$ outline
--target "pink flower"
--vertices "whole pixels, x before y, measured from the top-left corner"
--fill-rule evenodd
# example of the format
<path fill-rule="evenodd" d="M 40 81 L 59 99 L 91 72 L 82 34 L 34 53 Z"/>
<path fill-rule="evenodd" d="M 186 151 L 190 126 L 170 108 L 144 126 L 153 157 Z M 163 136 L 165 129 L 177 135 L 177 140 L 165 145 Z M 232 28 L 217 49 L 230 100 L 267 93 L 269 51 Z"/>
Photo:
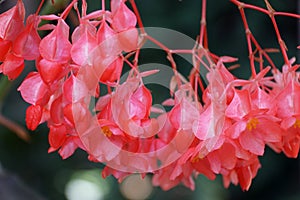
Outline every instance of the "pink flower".
<path fill-rule="evenodd" d="M 180 183 L 182 183 L 187 187 L 194 191 L 195 187 L 195 184 L 192 177 L 193 170 L 192 165 L 188 162 L 185 164 L 179 165 L 181 164 L 177 164 L 177 162 L 175 162 L 170 165 L 166 167 L 159 170 L 159 171 L 155 172 L 153 178 L 152 177 L 152 182 L 154 186 L 159 186 L 164 190 L 168 190 L 174 187 Z"/>
<path fill-rule="evenodd" d="M 136 28 L 135 28 L 137 21 L 137 19 L 135 15 L 126 5 L 124 1 L 116 0 L 112 0 L 111 2 L 112 18 L 111 26 L 118 34 L 117 33 L 119 43 L 123 50 L 127 52 L 137 49 L 138 41 L 138 32 Z"/>
<path fill-rule="evenodd" d="M 300 95 L 300 83 L 292 80 L 282 90 L 276 97 L 275 101 L 276 115 L 277 116 L 282 119 L 281 126 L 284 131 L 282 142 L 278 142 L 272 145 L 271 147 L 278 152 L 282 151 L 289 157 L 295 158 L 299 155 L 300 139 L 300 128 L 299 124 L 300 108 L 300 101 L 299 103 Z"/>
<path fill-rule="evenodd" d="M 65 63 L 69 61 L 71 57 L 71 53 L 70 52 L 72 46 L 68 39 L 69 37 L 69 27 L 63 19 L 58 19 L 57 25 L 56 26 L 53 31 L 41 40 L 39 48 L 40 53 L 43 58 L 48 60 L 48 61 Z"/>
<path fill-rule="evenodd" d="M 97 47 L 98 44 L 96 38 L 96 28 L 87 21 L 82 21 L 80 25 L 75 29 L 72 35 L 72 40 L 73 44 L 71 50 L 71 56 L 73 61 L 78 65 L 82 66 L 87 65 L 91 65 L 90 55 L 89 55 L 92 50 Z"/>
<path fill-rule="evenodd" d="M 196 101 L 193 99 L 194 93 L 192 89 L 189 85 L 185 85 L 187 86 L 182 86 L 179 90 L 175 92 L 175 99 L 173 107 L 171 111 L 170 112 L 170 120 L 172 124 L 176 129 L 183 130 L 187 130 L 192 131 L 193 126 L 199 119 L 202 108 L 201 104 Z"/>
<path fill-rule="evenodd" d="M 40 54 L 39 49 L 40 37 L 37 32 L 38 23 L 40 21 L 38 16 L 34 15 L 30 15 L 27 19 L 25 28 L 23 23 L 25 15 L 25 9 L 23 4 L 21 0 L 19 0 L 16 6 L 5 12 L 0 15 L 0 48 L 1 46 L 0 55 L 0 62 L 4 62 L 0 66 L 0 72 L 8 76 L 11 80 L 16 78 L 20 75 L 24 68 L 24 59 L 29 60 L 33 60 L 39 57 Z"/>
<path fill-rule="evenodd" d="M 40 20 L 39 16 L 35 15 L 30 15 L 27 19 L 26 25 L 23 31 L 19 33 L 19 34 L 13 44 L 13 46 L 12 51 L 18 56 L 22 57 L 26 60 L 34 60 L 38 58 L 40 54 L 39 50 L 39 46 L 41 39 L 37 31 L 38 25 L 40 21 Z"/>
<path fill-rule="evenodd" d="M 252 103 L 249 92 L 248 90 L 234 90 L 234 96 L 231 102 L 228 106 L 225 113 L 227 117 L 233 120 L 232 126 L 226 130 L 230 137 L 234 139 L 238 138 L 241 145 L 244 149 L 249 151 L 257 155 L 263 155 L 265 146 L 266 143 L 270 143 L 277 142 L 281 141 L 282 137 L 282 131 L 279 125 L 279 119 L 267 114 L 267 109 L 256 109 L 256 106 Z"/>
<path fill-rule="evenodd" d="M 297 158 L 299 154 L 300 144 L 300 115 L 295 115 L 297 116 L 292 116 L 284 119 L 281 124 L 281 126 L 285 131 L 284 135 L 283 136 L 282 142 L 281 142 L 277 144 L 276 143 L 271 147 L 273 147 L 279 152 L 282 150 L 287 157 L 296 158 Z"/>
<path fill-rule="evenodd" d="M 134 137 L 147 137 L 154 136 L 160 129 L 158 121 L 154 118 L 149 118 L 150 114 L 150 110 L 152 105 L 152 96 L 149 90 L 140 82 L 139 78 L 129 77 L 127 81 L 121 85 L 117 87 L 115 92 L 112 96 L 112 100 L 111 109 L 115 123 L 122 129 L 125 133 Z"/>
<path fill-rule="evenodd" d="M 239 184 L 243 190 L 249 190 L 250 186 L 251 186 L 252 180 L 256 175 L 258 170 L 261 166 L 257 156 L 253 155 L 250 159 L 246 160 L 239 159 L 234 169 L 230 170 L 227 174 L 222 174 L 224 186 L 228 188 L 231 182 L 236 185 Z"/>
<path fill-rule="evenodd" d="M 227 126 L 227 121 L 225 115 L 225 111 L 227 107 L 227 100 L 228 92 L 226 88 L 229 83 L 234 80 L 233 76 L 228 71 L 220 60 L 218 63 L 216 68 L 211 70 L 207 75 L 209 83 L 207 88 L 203 95 L 203 100 L 205 104 L 196 123 L 193 124 L 193 131 L 195 136 L 199 139 L 204 141 L 197 147 L 199 151 L 205 154 L 214 150 L 220 147 L 224 141 L 224 137 L 223 137 L 225 129 Z"/>
<path fill-rule="evenodd" d="M 216 174 L 222 174 L 226 173 L 231 170 L 236 166 L 237 160 L 236 151 L 234 146 L 228 142 L 225 142 L 220 148 L 214 151 L 209 153 L 207 156 L 207 158 L 210 164 L 211 170 Z"/>
<path fill-rule="evenodd" d="M 17 4 L 14 7 L 3 13 L 1 13 L 0 18 L 0 38 L 4 39 L 2 40 L 14 41 L 21 31 L 23 30 L 24 26 L 23 22 L 24 20 L 25 14 L 25 10 L 23 2 L 20 0 L 18 0 Z"/>

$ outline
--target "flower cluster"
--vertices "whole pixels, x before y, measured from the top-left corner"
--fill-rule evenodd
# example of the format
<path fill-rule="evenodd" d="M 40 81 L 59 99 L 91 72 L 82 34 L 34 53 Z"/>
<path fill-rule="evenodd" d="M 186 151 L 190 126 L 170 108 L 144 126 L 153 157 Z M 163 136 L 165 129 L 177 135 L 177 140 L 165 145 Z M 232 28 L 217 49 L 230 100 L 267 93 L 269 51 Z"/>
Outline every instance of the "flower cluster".
<path fill-rule="evenodd" d="M 134 0 L 130 0 L 131 10 L 124 0 L 110 0 L 110 10 L 105 9 L 105 0 L 101 9 L 88 14 L 86 0 L 79 1 L 73 0 L 60 15 L 39 15 L 39 10 L 28 17 L 24 26 L 25 10 L 22 1 L 18 0 L 17 5 L 0 15 L 0 70 L 11 79 L 18 77 L 24 68 L 24 60 L 35 60 L 36 71 L 29 73 L 18 89 L 26 102 L 30 104 L 26 112 L 26 125 L 31 130 L 35 130 L 40 123 L 47 122 L 49 129 L 49 152 L 57 151 L 65 159 L 72 155 L 77 148 L 86 151 L 90 161 L 106 163 L 102 176 L 112 175 L 121 180 L 131 173 L 153 173 L 153 184 L 167 190 L 181 183 L 194 190 L 194 178 L 201 174 L 212 180 L 219 174 L 223 177 L 224 186 L 228 187 L 230 183 L 239 184 L 243 190 L 248 190 L 254 177 L 261 166 L 258 157 L 263 156 L 266 145 L 278 153 L 283 152 L 287 157 L 296 158 L 299 152 L 300 138 L 300 76 L 297 70 L 300 65 L 294 64 L 294 59 L 288 59 L 284 48 L 281 49 L 285 63 L 282 69 L 277 69 L 268 55 L 260 46 L 249 31 L 247 38 L 252 76 L 247 80 L 236 77 L 226 68 L 224 64 L 235 62 L 235 58 L 224 56 L 219 57 L 210 52 L 207 46 L 205 23 L 202 23 L 199 37 L 194 48 L 189 50 L 172 50 L 148 34 L 144 28 Z M 144 71 L 140 70 L 138 63 L 140 52 L 146 42 L 152 42 L 166 52 L 167 58 L 170 62 L 173 77 L 169 82 L 170 98 L 165 100 L 159 108 L 154 106 L 151 92 L 143 81 L 145 77 L 149 78 L 160 72 L 154 66 L 152 70 Z M 193 67 L 187 80 L 179 73 L 173 57 L 175 53 L 190 54 L 193 58 Z M 267 10 L 233 0 L 239 7 L 247 31 L 249 28 L 244 13 L 244 8 L 252 8 L 270 15 L 276 28 L 275 12 L 267 2 Z M 71 34 L 65 19 L 71 11 L 76 12 L 79 23 Z M 257 52 L 269 61 L 270 66 L 266 66 L 260 58 L 258 71 L 255 65 L 255 56 Z M 125 80 L 121 81 L 125 63 L 131 68 Z M 48 30 L 46 35 L 41 38 L 38 32 Z M 282 48 L 283 44 L 277 28 L 276 30 Z M 206 0 L 201 7 L 205 13 Z M 253 43 L 259 51 L 252 51 Z M 208 73 L 201 73 L 204 68 Z M 167 112 L 165 107 L 170 108 Z"/>

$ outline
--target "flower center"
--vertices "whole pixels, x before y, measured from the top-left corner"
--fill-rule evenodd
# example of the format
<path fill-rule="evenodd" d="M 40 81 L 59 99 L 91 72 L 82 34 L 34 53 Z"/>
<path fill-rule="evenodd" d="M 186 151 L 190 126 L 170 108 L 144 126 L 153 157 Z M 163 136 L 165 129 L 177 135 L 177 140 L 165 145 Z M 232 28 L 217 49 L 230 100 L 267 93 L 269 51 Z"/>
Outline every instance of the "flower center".
<path fill-rule="evenodd" d="M 192 158 L 191 157 L 191 161 L 190 159 L 191 163 L 197 163 L 198 162 L 206 156 L 201 153 L 198 154 L 198 155 Z"/>
<path fill-rule="evenodd" d="M 295 128 L 300 128 L 300 119 L 296 119 L 296 120 L 293 126 Z"/>
<path fill-rule="evenodd" d="M 246 126 L 247 130 L 251 131 L 257 127 L 257 125 L 259 122 L 257 118 L 251 118 L 248 122 Z"/>
<path fill-rule="evenodd" d="M 197 156 L 195 156 L 195 157 L 191 159 L 191 163 L 195 163 L 200 161 L 200 158 Z"/>
<path fill-rule="evenodd" d="M 108 137 L 111 137 L 112 136 L 112 132 L 109 128 L 108 126 L 104 126 L 100 128 L 102 129 L 104 135 Z"/>

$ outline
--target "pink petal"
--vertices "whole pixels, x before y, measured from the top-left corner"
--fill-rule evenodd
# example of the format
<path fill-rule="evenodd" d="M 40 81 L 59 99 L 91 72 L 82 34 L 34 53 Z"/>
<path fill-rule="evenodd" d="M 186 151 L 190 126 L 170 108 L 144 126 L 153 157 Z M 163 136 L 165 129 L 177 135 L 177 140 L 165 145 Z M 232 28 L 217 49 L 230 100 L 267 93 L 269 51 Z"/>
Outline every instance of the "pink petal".
<path fill-rule="evenodd" d="M 74 140 L 76 140 L 76 137 L 72 136 L 71 136 L 69 137 L 68 137 L 62 146 L 59 151 L 60 156 L 64 159 L 65 159 L 71 156 L 75 151 L 78 147 L 78 146 Z"/>
<path fill-rule="evenodd" d="M 79 65 L 83 65 L 87 64 L 91 65 L 91 61 L 89 60 L 89 56 L 90 52 L 97 46 L 96 36 L 95 38 L 94 34 L 90 33 L 90 31 L 86 26 L 82 25 L 84 27 L 80 28 L 84 30 L 80 31 L 82 30 L 77 30 L 81 32 L 82 32 L 79 38 L 73 44 L 71 50 L 71 56 L 74 62 Z"/>
<path fill-rule="evenodd" d="M 43 100 L 45 101 L 47 100 L 46 95 L 48 93 L 48 89 L 47 85 L 43 82 L 40 76 L 37 72 L 31 72 L 25 79 L 22 83 L 20 87 L 18 89 L 21 93 L 22 98 L 28 103 L 35 105 Z"/>
<path fill-rule="evenodd" d="M 293 126 L 295 124 L 296 120 L 296 118 L 294 117 L 288 117 L 290 118 L 283 119 L 281 123 L 281 127 L 286 130 Z"/>
<path fill-rule="evenodd" d="M 218 150 L 218 154 L 223 167 L 225 167 L 227 169 L 232 169 L 236 166 L 237 160 L 237 158 L 235 154 L 235 150 L 234 146 L 233 146 L 229 143 L 224 143 L 220 149 Z"/>
<path fill-rule="evenodd" d="M 38 63 L 37 66 L 37 68 L 43 81 L 47 84 L 49 85 L 63 77 L 65 75 L 64 71 L 65 69 L 65 65 L 59 62 L 50 61 L 45 59 L 41 59 Z"/>
<path fill-rule="evenodd" d="M 67 131 L 64 125 L 60 125 L 56 126 L 52 125 L 48 128 L 50 128 L 49 135 L 48 137 L 50 145 L 52 148 L 52 150 L 56 150 L 61 147 L 63 143 L 64 143 L 66 139 Z"/>
<path fill-rule="evenodd" d="M 88 90 L 84 82 L 83 82 L 75 77 L 76 76 L 71 75 L 65 82 L 63 88 L 64 97 L 68 102 L 72 102 L 74 103 L 79 101 L 84 98 L 88 96 Z"/>
<path fill-rule="evenodd" d="M 102 21 L 102 22 L 97 32 L 97 40 L 100 45 L 103 41 L 108 40 L 113 36 L 116 34 L 114 30 L 105 22 L 107 21 Z"/>
<path fill-rule="evenodd" d="M 62 123 L 64 120 L 63 116 L 62 103 L 62 95 L 60 96 L 53 101 L 50 108 L 50 114 L 51 120 L 54 122 L 52 123 L 58 124 Z"/>
<path fill-rule="evenodd" d="M 212 102 L 204 111 L 205 112 L 200 113 L 200 117 L 199 117 L 198 121 L 193 124 L 193 131 L 196 137 L 200 139 L 201 140 L 205 140 L 209 138 L 213 138 L 215 136 L 219 136 L 223 131 L 225 117 L 223 112 L 219 110 L 218 109 L 216 104 L 215 106 Z"/>
<path fill-rule="evenodd" d="M 246 129 L 246 124 L 248 124 L 244 121 L 239 121 L 235 123 L 230 126 L 226 131 L 226 135 L 230 136 L 233 140 L 234 139 L 238 138 L 241 133 Z"/>
<path fill-rule="evenodd" d="M 71 56 L 70 55 L 70 50 L 72 46 L 68 39 L 69 37 L 69 27 L 65 22 L 64 20 L 60 19 L 55 29 L 49 34 L 41 40 L 39 48 L 40 53 L 42 57 L 50 61 L 59 62 L 68 62 Z"/>
<path fill-rule="evenodd" d="M 14 53 L 10 53 L 6 56 L 5 60 L 2 65 L 2 70 L 3 74 L 7 75 L 10 80 L 16 79 L 21 73 L 23 71 L 24 67 L 24 59 L 13 54 Z"/>
<path fill-rule="evenodd" d="M 26 124 L 29 130 L 35 130 L 40 123 L 41 122 L 42 114 L 42 110 L 41 106 L 37 105 L 31 105 L 31 106 L 27 108 L 26 113 Z"/>
<path fill-rule="evenodd" d="M 8 53 L 10 49 L 12 44 L 11 41 L 7 41 L 2 39 L 1 37 L 0 39 L 0 62 L 2 62 L 6 59 L 5 58 Z"/>
<path fill-rule="evenodd" d="M 23 23 L 25 15 L 25 10 L 23 2 L 20 0 L 18 0 L 17 5 L 5 12 L 0 15 L 0 38 L 7 40 L 13 41 L 23 29 L 24 26 Z"/>
<path fill-rule="evenodd" d="M 283 132 L 279 124 L 275 122 L 270 119 L 264 118 L 259 118 L 259 124 L 258 124 L 256 129 L 252 130 L 255 132 L 257 138 L 262 140 L 266 142 L 280 142 L 282 138 Z"/>
<path fill-rule="evenodd" d="M 34 16 L 36 15 L 32 15 L 27 18 L 27 24 L 24 30 L 20 33 L 16 39 L 13 44 L 13 50 L 15 54 L 20 56 L 27 60 L 33 60 L 35 59 L 40 55 L 39 50 L 39 44 L 41 40 L 40 36 L 37 32 L 37 24 L 39 21 L 38 17 Z"/>
<path fill-rule="evenodd" d="M 272 100 L 269 94 L 268 94 L 263 90 L 259 88 L 257 88 L 251 95 L 251 99 L 253 104 L 257 106 L 257 108 L 262 109 L 270 109 L 272 106 Z"/>
<path fill-rule="evenodd" d="M 112 27 L 118 32 L 126 30 L 130 28 L 135 27 L 136 23 L 137 23 L 137 19 L 135 15 L 125 4 L 126 3 L 121 3 L 119 4 L 117 9 L 115 7 L 116 5 L 113 1 L 112 4 L 112 10 L 116 10 L 113 14 L 114 14 L 112 20 Z"/>
<path fill-rule="evenodd" d="M 238 177 L 240 185 L 242 189 L 247 191 L 250 187 L 252 182 L 252 173 L 250 167 L 245 167 L 247 168 L 242 168 L 239 170 L 238 171 Z"/>
<path fill-rule="evenodd" d="M 95 110 L 98 111 L 102 111 L 107 105 L 110 101 L 111 100 L 111 96 L 110 94 L 106 94 L 108 95 L 101 96 L 98 100 L 95 106 Z"/>
<path fill-rule="evenodd" d="M 220 173 L 221 169 L 221 162 L 219 156 L 215 153 L 211 153 L 213 154 L 209 154 L 207 157 L 210 164 L 211 168 L 212 171 L 217 174 Z"/>
<path fill-rule="evenodd" d="M 101 76 L 100 81 L 105 83 L 106 82 L 114 82 L 120 79 L 121 74 L 123 69 L 123 59 L 121 57 L 117 57 L 115 61 L 110 64 L 105 70 Z"/>
<path fill-rule="evenodd" d="M 232 100 L 228 106 L 227 107 L 225 113 L 226 116 L 235 119 L 240 119 L 242 118 L 250 112 L 251 108 L 250 98 L 248 90 L 234 90 L 234 96 Z"/>
<path fill-rule="evenodd" d="M 129 103 L 130 109 L 130 116 L 134 118 L 141 119 L 143 119 L 150 115 L 150 109 L 152 105 L 152 96 L 150 91 L 143 85 L 142 85 L 131 95 L 130 100 L 130 105 Z"/>
<path fill-rule="evenodd" d="M 120 32 L 117 34 L 120 46 L 125 52 L 128 52 L 136 50 L 138 47 L 138 30 L 135 28 L 130 28 L 130 29 Z"/>
<path fill-rule="evenodd" d="M 258 155 L 262 156 L 264 153 L 265 143 L 261 140 L 259 139 L 249 131 L 245 131 L 240 135 L 239 140 L 239 141 L 242 147 L 246 150 L 248 150 L 256 155 Z"/>

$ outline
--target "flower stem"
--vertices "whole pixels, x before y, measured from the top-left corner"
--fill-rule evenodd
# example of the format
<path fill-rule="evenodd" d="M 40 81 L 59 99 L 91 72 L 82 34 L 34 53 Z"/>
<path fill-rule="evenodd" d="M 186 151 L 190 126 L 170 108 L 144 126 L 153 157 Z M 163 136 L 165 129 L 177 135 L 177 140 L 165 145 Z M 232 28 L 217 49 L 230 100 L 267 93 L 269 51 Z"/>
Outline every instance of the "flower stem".
<path fill-rule="evenodd" d="M 1 125 L 9 129 L 13 132 L 17 134 L 16 135 L 25 141 L 29 142 L 30 140 L 28 132 L 21 126 L 18 124 L 8 119 L 1 114 L 1 111 L 0 113 L 0 125 Z M 0 83 L 0 109 L 5 97 L 6 97 L 12 85 L 12 82 L 8 80 L 9 79 L 5 76 L 1 76 Z"/>
<path fill-rule="evenodd" d="M 8 119 L 1 114 L 0 115 L 0 124 L 6 127 L 13 132 L 20 138 L 27 142 L 31 141 L 30 140 L 29 133 L 21 126 L 15 122 Z"/>
<path fill-rule="evenodd" d="M 203 47 L 208 48 L 207 36 L 206 27 L 206 12 L 207 2 L 206 0 L 202 0 L 202 9 L 201 13 L 202 13 L 201 17 L 200 28 L 199 45 L 201 46 L 205 46 Z"/>

